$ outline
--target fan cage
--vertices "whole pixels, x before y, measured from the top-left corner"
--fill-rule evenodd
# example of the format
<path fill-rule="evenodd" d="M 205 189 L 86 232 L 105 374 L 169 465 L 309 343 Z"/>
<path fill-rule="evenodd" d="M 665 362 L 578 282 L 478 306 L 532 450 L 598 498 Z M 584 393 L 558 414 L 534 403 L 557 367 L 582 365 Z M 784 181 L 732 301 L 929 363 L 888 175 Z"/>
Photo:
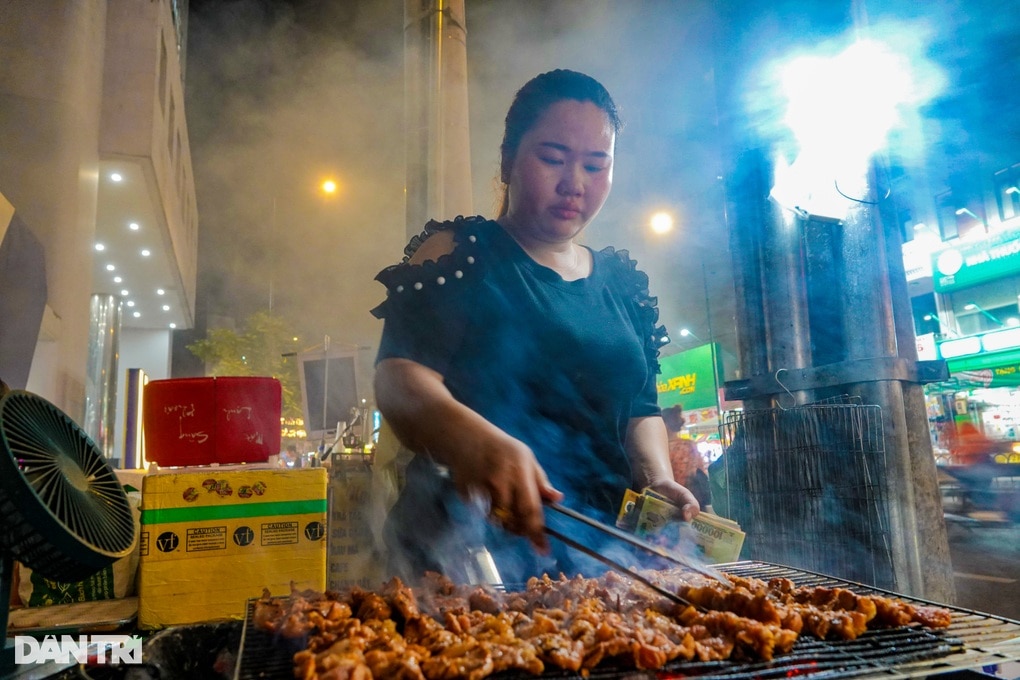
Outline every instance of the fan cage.
<path fill-rule="evenodd" d="M 0 532 L 4 545 L 19 561 L 55 580 L 76 581 L 96 572 L 132 552 L 136 538 L 135 524 L 127 497 L 108 463 L 92 440 L 66 415 L 44 399 L 25 391 L 11 391 L 0 400 L 0 443 L 3 449 L 0 461 L 0 508 L 8 519 L 6 528 Z"/>

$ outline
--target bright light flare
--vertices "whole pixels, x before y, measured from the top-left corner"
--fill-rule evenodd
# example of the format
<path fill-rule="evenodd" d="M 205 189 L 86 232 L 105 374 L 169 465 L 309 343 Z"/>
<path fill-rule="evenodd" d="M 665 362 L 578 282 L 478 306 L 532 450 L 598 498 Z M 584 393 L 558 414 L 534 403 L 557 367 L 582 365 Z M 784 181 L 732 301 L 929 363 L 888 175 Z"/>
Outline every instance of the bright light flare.
<path fill-rule="evenodd" d="M 326 180 L 322 183 L 321 187 L 324 192 L 328 194 L 333 194 L 337 192 L 338 187 L 337 183 L 333 180 Z"/>
<path fill-rule="evenodd" d="M 782 206 L 811 214 L 842 219 L 854 203 L 847 198 L 861 198 L 866 188 L 866 175 L 871 156 L 886 147 L 892 130 L 906 128 L 916 119 L 918 107 L 936 94 L 942 85 L 942 74 L 921 56 L 895 50 L 887 42 L 866 38 L 854 41 L 839 51 L 823 45 L 816 54 L 804 54 L 773 64 L 772 70 L 782 109 L 782 123 L 797 144 L 794 153 L 780 154 L 794 162 L 777 161 L 772 197 Z M 909 40 L 896 40 L 897 35 L 908 35 L 908 27 L 901 27 L 889 35 L 896 45 L 910 49 Z"/>
<path fill-rule="evenodd" d="M 885 146 L 888 133 L 901 122 L 900 107 L 916 102 L 918 98 L 909 63 L 904 55 L 895 53 L 886 45 L 874 40 L 866 39 L 855 42 L 842 52 L 831 57 L 806 56 L 793 59 L 781 69 L 781 87 L 788 104 L 784 120 L 797 139 L 802 152 L 816 150 L 853 162 L 867 161 L 871 155 Z"/>
<path fill-rule="evenodd" d="M 655 234 L 665 234 L 671 231 L 674 226 L 674 221 L 672 216 L 666 212 L 657 212 L 650 218 L 650 227 Z"/>

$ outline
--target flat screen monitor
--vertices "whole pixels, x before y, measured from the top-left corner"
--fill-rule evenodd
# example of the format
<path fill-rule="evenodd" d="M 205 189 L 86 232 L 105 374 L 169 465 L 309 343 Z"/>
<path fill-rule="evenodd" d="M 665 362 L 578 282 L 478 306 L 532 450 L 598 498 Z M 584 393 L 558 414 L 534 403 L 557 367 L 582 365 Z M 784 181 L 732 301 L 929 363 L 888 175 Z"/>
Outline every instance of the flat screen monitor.
<path fill-rule="evenodd" d="M 359 406 L 356 352 L 331 351 L 306 352 L 298 355 L 303 414 L 307 436 L 310 440 L 325 439 L 331 442 L 336 438 L 338 422 L 350 423 L 354 417 L 352 410 Z"/>

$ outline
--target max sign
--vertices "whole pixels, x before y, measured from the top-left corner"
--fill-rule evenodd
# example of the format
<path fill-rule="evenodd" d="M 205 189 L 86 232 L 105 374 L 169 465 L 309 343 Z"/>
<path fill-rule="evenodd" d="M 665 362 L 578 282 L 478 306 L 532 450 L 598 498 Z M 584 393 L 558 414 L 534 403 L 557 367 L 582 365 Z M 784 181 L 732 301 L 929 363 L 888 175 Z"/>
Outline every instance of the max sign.
<path fill-rule="evenodd" d="M 137 637 L 124 635 L 89 635 L 77 636 L 64 635 L 58 636 L 50 635 L 41 640 L 28 636 L 14 636 L 15 664 L 40 664 L 48 662 L 67 664 L 73 663 L 102 665 L 107 664 L 142 664 L 142 639 Z"/>

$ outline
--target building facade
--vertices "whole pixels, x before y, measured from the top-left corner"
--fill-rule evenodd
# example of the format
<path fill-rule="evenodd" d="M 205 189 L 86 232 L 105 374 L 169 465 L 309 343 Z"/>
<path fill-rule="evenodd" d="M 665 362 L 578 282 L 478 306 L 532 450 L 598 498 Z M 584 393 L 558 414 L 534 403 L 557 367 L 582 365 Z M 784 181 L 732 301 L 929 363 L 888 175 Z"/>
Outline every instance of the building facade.
<path fill-rule="evenodd" d="M 951 379 L 927 387 L 929 417 L 937 456 L 950 463 L 952 439 L 959 423 L 968 422 L 993 440 L 1020 440 L 1020 187 L 1020 164 L 1001 161 L 995 166 L 972 168 L 982 181 L 976 182 L 981 188 L 967 197 L 949 187 L 934 197 L 935 210 L 931 224 L 922 221 L 911 225 L 913 238 L 904 246 L 905 266 L 912 293 L 912 308 L 920 358 L 946 360 Z"/>
<path fill-rule="evenodd" d="M 98 403 L 123 408 L 123 375 L 127 368 L 140 368 L 151 378 L 169 377 L 171 330 L 194 325 L 198 217 L 184 105 L 184 72 L 187 19 L 187 0 L 10 0 L 0 5 L 0 244 L 0 297 L 6 331 L 0 331 L 0 379 L 50 400 L 78 423 L 93 422 Z M 86 428 L 109 455 L 116 455 L 124 421 L 110 412 L 98 429 Z"/>

